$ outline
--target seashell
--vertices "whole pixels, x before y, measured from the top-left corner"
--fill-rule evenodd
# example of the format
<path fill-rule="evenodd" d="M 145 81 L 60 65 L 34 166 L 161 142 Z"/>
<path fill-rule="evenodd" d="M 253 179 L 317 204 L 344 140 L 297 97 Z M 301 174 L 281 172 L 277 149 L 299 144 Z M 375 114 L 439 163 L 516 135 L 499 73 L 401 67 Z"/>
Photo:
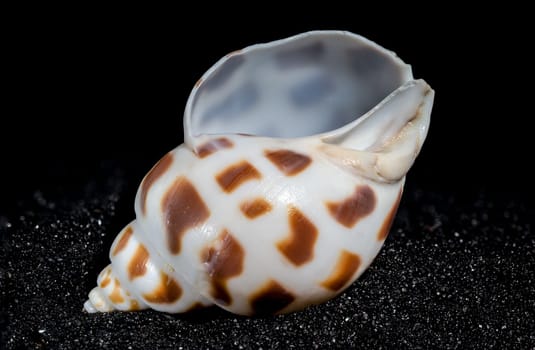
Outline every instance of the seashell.
<path fill-rule="evenodd" d="M 366 270 L 384 243 L 401 197 L 405 176 L 418 154 L 427 134 L 434 92 L 423 80 L 414 80 L 410 68 L 393 53 L 358 35 L 339 31 L 314 31 L 266 44 L 254 45 L 227 55 L 206 72 L 194 87 L 186 106 L 184 119 L 185 143 L 165 155 L 143 179 L 135 200 L 136 219 L 120 232 L 110 250 L 111 263 L 101 273 L 84 306 L 87 312 L 151 309 L 170 313 L 179 313 L 214 304 L 233 313 L 245 315 L 287 313 L 331 299 L 343 291 Z"/>

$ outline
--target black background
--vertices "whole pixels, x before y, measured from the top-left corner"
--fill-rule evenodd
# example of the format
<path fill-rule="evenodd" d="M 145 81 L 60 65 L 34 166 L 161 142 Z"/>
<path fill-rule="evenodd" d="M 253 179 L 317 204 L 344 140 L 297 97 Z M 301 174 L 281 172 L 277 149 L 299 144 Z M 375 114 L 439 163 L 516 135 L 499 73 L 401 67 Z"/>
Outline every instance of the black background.
<path fill-rule="evenodd" d="M 29 195 L 37 189 L 69 189 L 69 184 L 83 184 L 106 162 L 131 173 L 133 183 L 139 183 L 143 175 L 166 152 L 182 142 L 182 115 L 189 92 L 197 79 L 225 53 L 256 43 L 270 41 L 313 29 L 340 29 L 356 32 L 395 52 L 406 62 L 412 64 L 415 77 L 424 79 L 437 91 L 429 135 L 420 157 L 411 172 L 409 179 L 422 185 L 448 191 L 486 190 L 526 198 L 532 176 L 527 168 L 532 159 L 531 129 L 527 123 L 532 117 L 532 111 L 522 108 L 531 89 L 528 76 L 530 69 L 529 41 L 524 37 L 527 24 L 520 16 L 522 11 L 497 9 L 491 14 L 459 8 L 435 8 L 416 13 L 411 10 L 404 14 L 390 8 L 356 12 L 348 8 L 336 8 L 332 16 L 318 8 L 315 15 L 308 14 L 308 9 L 297 16 L 287 15 L 281 8 L 262 19 L 257 13 L 226 15 L 214 9 L 199 11 L 149 11 L 143 8 L 114 10 L 106 9 L 33 9 L 13 14 L 14 20 L 7 26 L 4 56 L 9 63 L 5 65 L 5 107 L 2 118 L 1 210 L 9 212 L 16 200 Z M 381 14 L 385 12 L 396 15 L 397 20 Z M 209 14 L 217 16 L 215 21 L 207 18 Z"/>
<path fill-rule="evenodd" d="M 343 7 L 328 1 L 315 6 L 308 2 L 292 15 L 286 7 L 272 3 L 249 3 L 234 10 L 225 2 L 226 12 L 202 2 L 201 9 L 133 8 L 43 6 L 3 11 L 1 50 L 3 97 L 0 132 L 0 344 L 13 348 L 93 348 L 98 347 L 146 349 L 148 343 L 155 348 L 200 347 L 227 348 L 233 346 L 276 348 L 289 344 L 321 348 L 346 347 L 395 348 L 533 348 L 533 311 L 532 164 L 533 157 L 532 102 L 533 40 L 529 33 L 532 12 L 506 4 L 469 9 L 459 5 L 415 7 L 403 1 L 402 10 L 380 2 L 377 9 L 363 8 L 359 1 Z M 436 91 L 430 130 L 422 151 L 407 178 L 406 190 L 390 237 L 367 273 L 344 294 L 319 307 L 276 318 L 239 318 L 217 311 L 194 318 L 151 312 L 88 315 L 79 311 L 100 269 L 108 263 L 108 250 L 116 233 L 134 216 L 133 199 L 142 177 L 161 156 L 182 142 L 182 114 L 190 90 L 201 75 L 225 53 L 256 43 L 271 41 L 313 29 L 341 29 L 358 33 L 393 51 L 413 67 L 414 77 L 425 79 Z"/>

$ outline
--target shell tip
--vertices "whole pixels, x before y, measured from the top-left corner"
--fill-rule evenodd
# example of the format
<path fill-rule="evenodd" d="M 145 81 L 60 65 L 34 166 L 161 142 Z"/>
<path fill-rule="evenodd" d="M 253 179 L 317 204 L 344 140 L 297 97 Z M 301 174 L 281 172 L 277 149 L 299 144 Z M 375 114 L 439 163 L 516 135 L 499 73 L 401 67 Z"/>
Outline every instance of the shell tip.
<path fill-rule="evenodd" d="M 89 294 L 89 298 L 84 304 L 84 310 L 89 313 L 104 312 L 109 312 L 114 310 L 113 306 L 108 302 L 99 287 L 93 288 Z"/>
<path fill-rule="evenodd" d="M 90 300 L 88 300 L 84 303 L 83 307 L 83 311 L 87 312 L 88 313 L 96 313 L 98 310 L 95 308 Z"/>

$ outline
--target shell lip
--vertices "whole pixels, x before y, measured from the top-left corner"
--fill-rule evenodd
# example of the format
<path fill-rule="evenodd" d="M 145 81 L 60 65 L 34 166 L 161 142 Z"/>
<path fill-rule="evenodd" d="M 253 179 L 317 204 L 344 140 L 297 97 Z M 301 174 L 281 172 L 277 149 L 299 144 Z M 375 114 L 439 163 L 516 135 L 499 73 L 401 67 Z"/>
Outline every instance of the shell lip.
<path fill-rule="evenodd" d="M 425 93 L 424 98 L 428 94 L 434 94 L 434 90 L 422 79 L 413 79 L 406 82 L 388 95 L 380 102 L 369 110 L 369 111 L 355 119 L 355 120 L 339 128 L 329 131 L 311 136 L 311 137 L 318 138 L 325 142 L 329 142 L 329 140 L 337 137 L 355 128 L 360 124 L 365 122 L 365 121 L 373 116 L 375 112 L 379 110 L 384 106 L 394 99 L 400 94 L 409 89 L 418 85 L 424 86 Z"/>
<path fill-rule="evenodd" d="M 231 52 L 225 55 L 207 70 L 197 82 L 193 88 L 188 98 L 185 109 L 183 118 L 184 130 L 184 144 L 191 149 L 195 149 L 208 136 L 224 135 L 235 134 L 230 132 L 218 133 L 204 133 L 194 134 L 192 129 L 193 107 L 197 92 L 204 82 L 233 57 L 248 54 L 252 52 L 264 50 L 286 44 L 313 36 L 319 37 L 324 36 L 345 36 L 359 43 L 367 46 L 393 59 L 396 65 L 405 69 L 403 78 L 405 82 L 368 111 L 363 114 L 356 115 L 352 121 L 342 126 L 327 131 L 304 136 L 292 137 L 291 140 L 305 140 L 314 139 L 325 140 L 344 133 L 348 130 L 355 127 L 372 114 L 380 106 L 384 104 L 394 97 L 399 92 L 419 82 L 426 83 L 422 80 L 414 80 L 411 65 L 406 63 L 398 57 L 396 53 L 381 46 L 373 41 L 362 36 L 348 31 L 340 30 L 313 30 L 281 39 L 268 42 L 250 45 L 242 49 Z M 274 137 L 283 141 L 286 138 L 280 137 Z M 254 135 L 260 137 L 268 137 L 263 135 Z"/>

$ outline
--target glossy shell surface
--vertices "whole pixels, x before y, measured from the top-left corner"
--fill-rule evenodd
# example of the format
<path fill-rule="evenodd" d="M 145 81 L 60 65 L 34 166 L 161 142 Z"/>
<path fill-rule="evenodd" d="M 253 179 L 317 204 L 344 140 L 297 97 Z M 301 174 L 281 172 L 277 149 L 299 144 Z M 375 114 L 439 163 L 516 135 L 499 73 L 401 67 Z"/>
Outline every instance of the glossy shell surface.
<path fill-rule="evenodd" d="M 213 304 L 235 313 L 246 315 L 285 313 L 323 302 L 342 292 L 371 264 L 387 236 L 401 198 L 405 175 L 417 155 L 426 136 L 434 92 L 421 80 L 413 80 L 410 68 L 390 52 L 359 36 L 346 32 L 322 31 L 307 33 L 272 43 L 253 46 L 226 56 L 206 73 L 194 87 L 185 111 L 185 143 L 164 156 L 145 177 L 137 193 L 135 205 L 136 219 L 120 232 L 110 250 L 111 264 L 102 271 L 84 307 L 88 312 L 152 308 L 169 313 L 184 312 Z"/>

